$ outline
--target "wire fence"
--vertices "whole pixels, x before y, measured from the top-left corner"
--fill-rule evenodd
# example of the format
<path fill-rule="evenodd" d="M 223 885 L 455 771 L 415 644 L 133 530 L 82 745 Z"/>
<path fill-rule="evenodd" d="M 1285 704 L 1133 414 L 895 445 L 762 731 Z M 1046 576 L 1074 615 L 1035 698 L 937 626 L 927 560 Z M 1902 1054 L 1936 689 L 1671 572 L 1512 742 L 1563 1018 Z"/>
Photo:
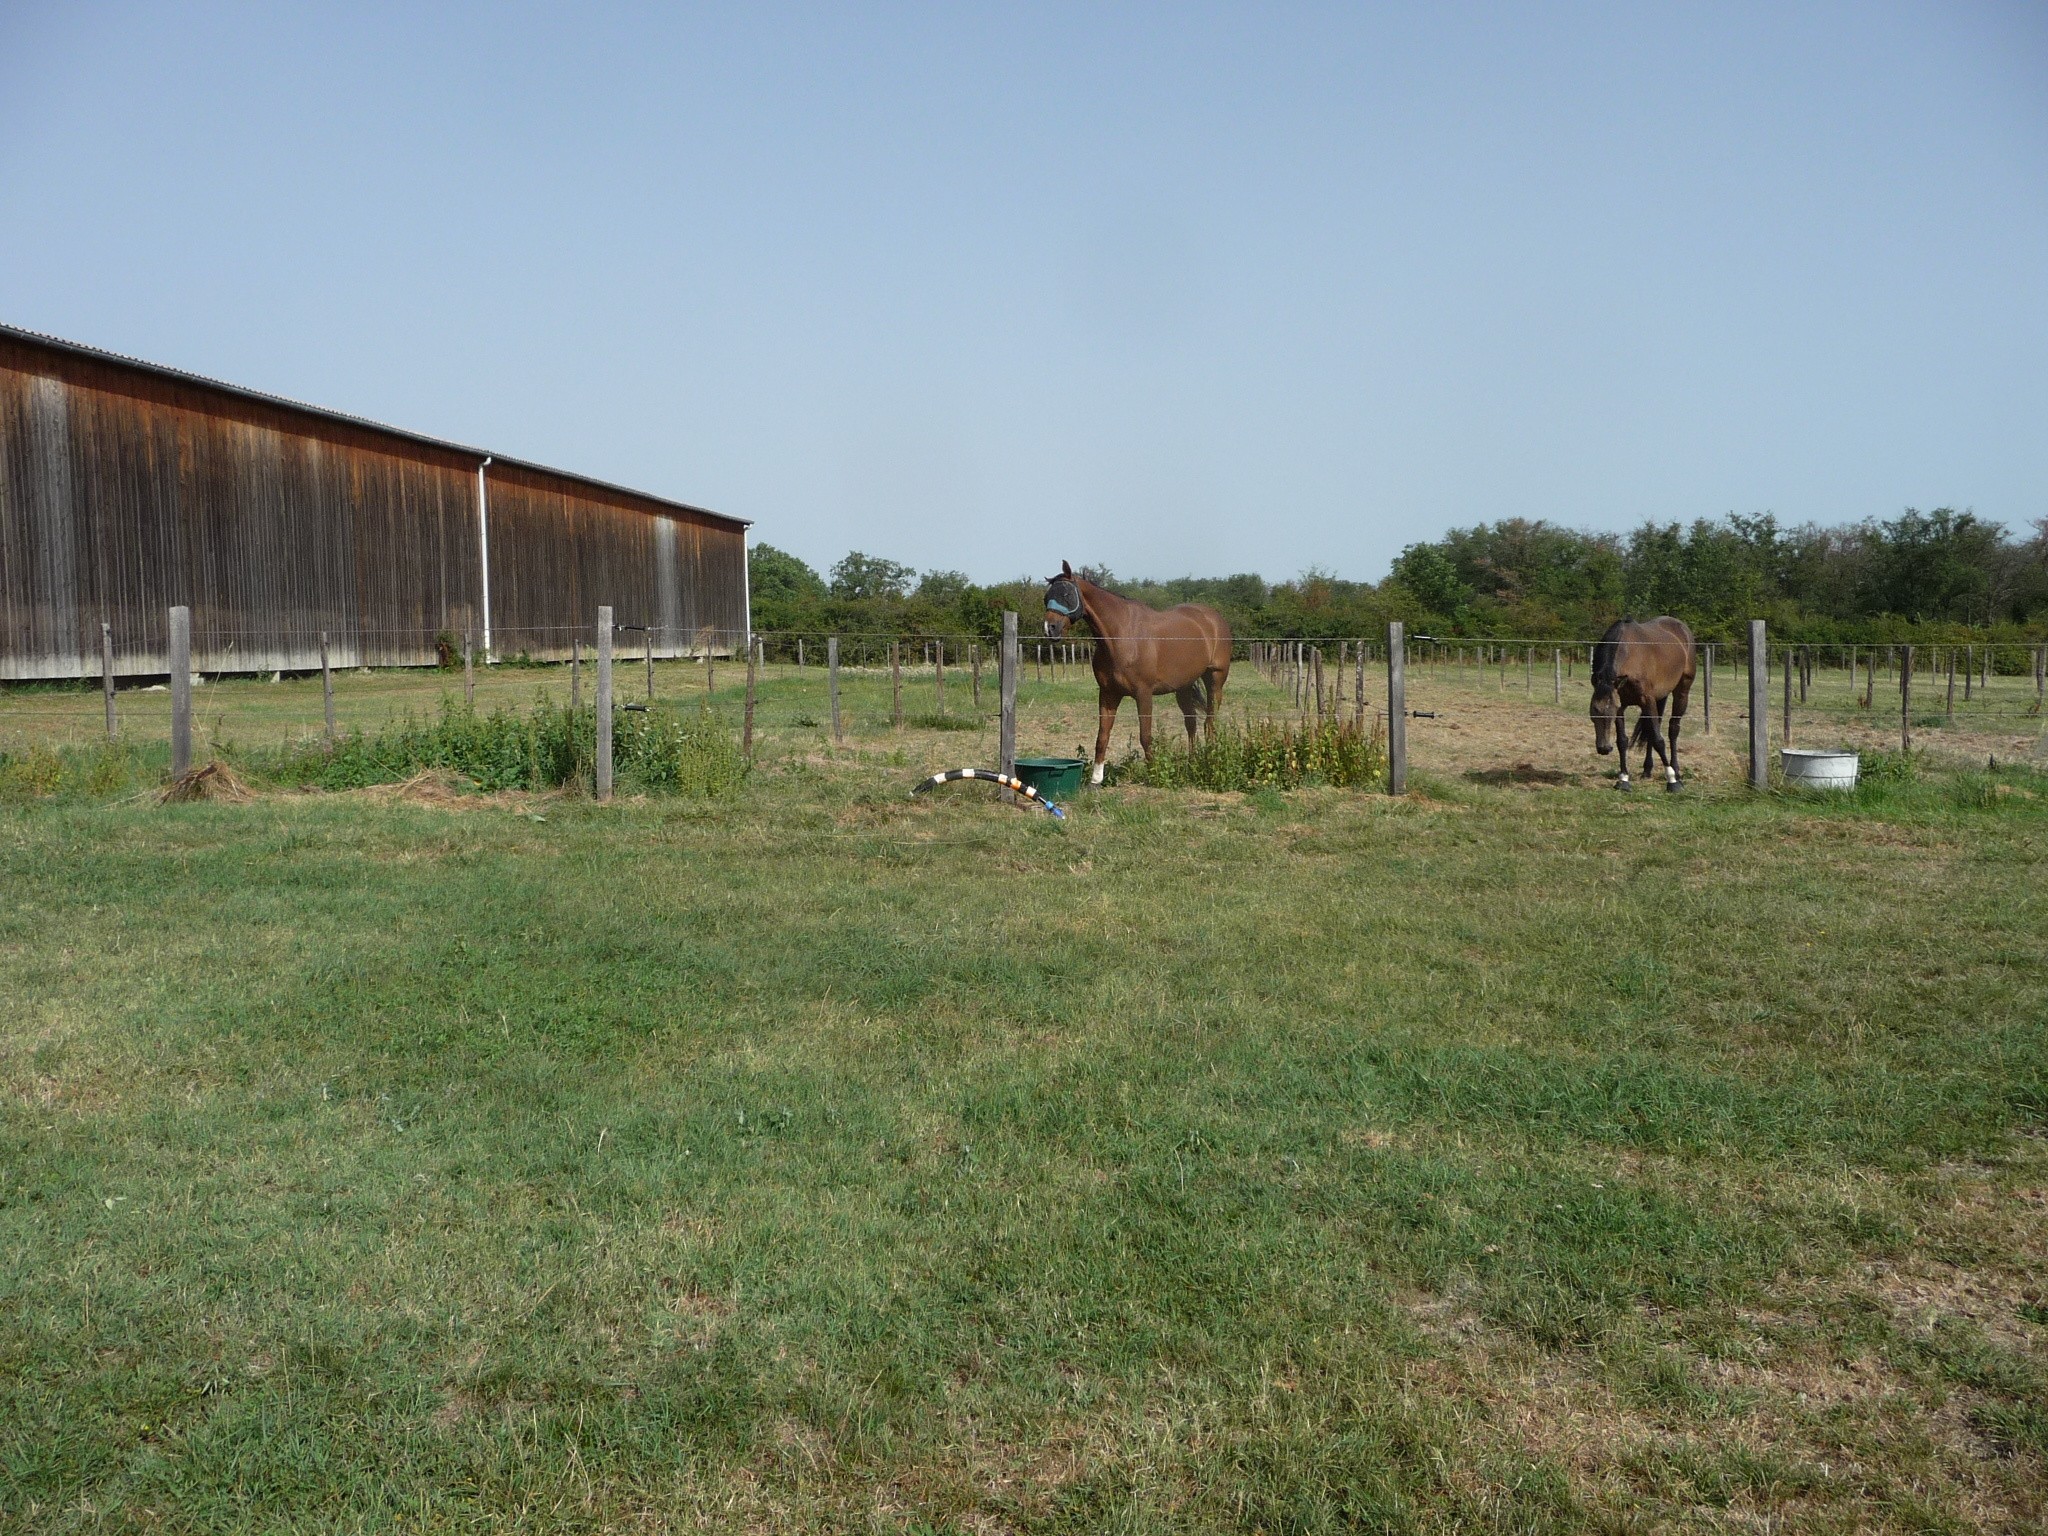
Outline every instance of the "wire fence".
<path fill-rule="evenodd" d="M 964 753 L 993 764 L 1001 734 L 1000 642 L 979 633 L 754 632 L 658 625 L 615 627 L 612 644 L 618 698 L 744 711 L 761 737 L 832 748 Z M 525 708 L 539 699 L 587 705 L 594 697 L 597 626 L 494 627 L 491 636 L 423 627 L 351 632 L 345 643 L 315 623 L 297 621 L 235 628 L 192 626 L 193 723 L 203 742 L 257 744 L 377 730 L 392 720 L 448 708 Z M 1986 736 L 2039 742 L 2048 676 L 2048 646 L 1967 641 L 1930 647 L 1781 644 L 1766 651 L 1766 704 L 1776 746 L 1895 730 L 1901 745 L 1983 749 Z M 1404 716 L 1454 727 L 1484 719 L 1492 750 L 1511 751 L 1517 729 L 1534 750 L 1583 754 L 1594 637 L 1462 638 L 1403 636 Z M 84 677 L 0 684 L 0 753 L 113 739 L 131 744 L 167 741 L 173 732 L 167 615 L 160 636 L 104 652 Z M 1374 731 L 1389 727 L 1387 643 L 1341 636 L 1322 639 L 1237 638 L 1220 702 L 1222 720 L 1351 721 Z M 1093 757 L 1100 723 L 1093 636 L 1031 634 L 1021 626 L 1016 645 L 1014 749 Z M 1701 643 L 1683 731 L 1695 744 L 1748 721 L 1751 688 L 1744 648 Z M 1139 710 L 1125 707 L 1114 716 L 1106 755 L 1116 759 L 1140 750 Z M 1153 702 L 1154 744 L 1181 739 L 1189 722 L 1172 695 Z M 1425 752 L 1460 745 L 1430 737 Z"/>

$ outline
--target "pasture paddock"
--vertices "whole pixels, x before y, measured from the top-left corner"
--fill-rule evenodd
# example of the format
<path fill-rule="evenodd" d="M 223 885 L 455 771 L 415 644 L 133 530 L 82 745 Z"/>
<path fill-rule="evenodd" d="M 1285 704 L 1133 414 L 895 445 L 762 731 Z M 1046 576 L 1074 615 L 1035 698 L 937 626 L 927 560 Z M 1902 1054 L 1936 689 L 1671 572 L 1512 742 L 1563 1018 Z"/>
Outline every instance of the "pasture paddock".
<path fill-rule="evenodd" d="M 1526 699 L 1487 736 L 1480 688 L 1416 730 L 1409 799 L 1326 791 L 1240 797 L 1125 790 L 1080 799 L 1068 824 L 984 802 L 907 798 L 914 771 L 988 756 L 976 729 L 891 728 L 887 665 L 842 677 L 851 746 L 825 743 L 820 668 L 762 682 L 762 767 L 737 800 L 592 803 L 580 796 L 269 795 L 239 807 L 61 796 L 0 804 L 0 1296 L 0 1526 L 39 1531 L 358 1529 L 1160 1530 L 2035 1529 L 2048 1514 L 2048 1206 L 2048 957 L 2048 779 L 1948 774 L 1823 802 L 1738 793 L 1740 731 L 1717 719 L 1716 774 L 1696 796 L 1583 794 L 1491 779 L 1530 751 Z M 202 687 L 201 728 L 250 745 L 318 725 L 318 681 Z M 1092 714 L 1086 676 L 1041 684 L 1025 669 L 1021 749 L 1059 748 Z M 457 677 L 339 678 L 345 723 L 435 702 Z M 96 693 L 8 695 L 0 730 L 77 713 L 81 744 L 99 725 Z M 1561 712 L 1557 763 L 1596 783 L 1583 709 Z M 567 681 L 492 668 L 477 679 L 480 707 Z"/>

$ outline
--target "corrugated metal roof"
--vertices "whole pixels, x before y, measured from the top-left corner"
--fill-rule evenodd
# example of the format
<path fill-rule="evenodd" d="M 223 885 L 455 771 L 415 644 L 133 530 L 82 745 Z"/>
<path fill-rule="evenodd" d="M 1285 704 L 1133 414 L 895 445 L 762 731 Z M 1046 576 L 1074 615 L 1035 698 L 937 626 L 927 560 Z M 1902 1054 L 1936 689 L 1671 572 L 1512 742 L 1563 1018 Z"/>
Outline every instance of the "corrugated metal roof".
<path fill-rule="evenodd" d="M 343 412 L 240 386 L 182 370 L 0 322 L 0 334 L 106 363 L 115 363 L 144 373 L 199 386 L 228 395 L 383 434 L 447 451 L 493 460 L 494 464 L 544 474 L 596 489 L 631 496 L 743 528 L 752 527 L 751 521 L 625 486 L 465 444 L 458 443 Z"/>

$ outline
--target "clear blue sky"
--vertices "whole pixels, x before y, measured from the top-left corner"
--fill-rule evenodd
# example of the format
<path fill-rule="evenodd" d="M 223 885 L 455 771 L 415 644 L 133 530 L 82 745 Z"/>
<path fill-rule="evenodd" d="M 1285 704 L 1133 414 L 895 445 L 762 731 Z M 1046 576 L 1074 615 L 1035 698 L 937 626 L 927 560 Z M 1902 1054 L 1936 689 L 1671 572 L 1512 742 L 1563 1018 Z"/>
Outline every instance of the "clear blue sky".
<path fill-rule="evenodd" d="M 1326 569 L 1376 579 L 1402 545 L 1452 526 L 1522 514 L 1600 528 L 1737 511 L 1834 522 L 1948 503 L 2018 526 L 2048 514 L 2048 7 L 2037 3 L 1606 5 L 568 7 L 0 4 L 0 319 L 694 501 L 758 521 L 757 535 L 825 566 L 849 548 L 993 579 L 1091 559 L 1128 575 Z"/>

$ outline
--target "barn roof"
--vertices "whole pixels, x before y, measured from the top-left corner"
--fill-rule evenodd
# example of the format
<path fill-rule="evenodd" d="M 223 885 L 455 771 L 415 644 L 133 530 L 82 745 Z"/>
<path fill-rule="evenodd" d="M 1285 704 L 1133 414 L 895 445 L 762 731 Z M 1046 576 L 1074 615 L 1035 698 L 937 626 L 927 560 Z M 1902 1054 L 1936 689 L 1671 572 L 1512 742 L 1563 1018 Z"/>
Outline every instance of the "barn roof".
<path fill-rule="evenodd" d="M 493 465 L 519 469 L 598 490 L 629 496 L 744 529 L 752 522 L 655 494 L 486 449 L 442 439 L 359 416 L 314 405 L 0 322 L 0 336 L 222 393 L 226 395 L 381 434 L 445 451 L 491 460 Z"/>

